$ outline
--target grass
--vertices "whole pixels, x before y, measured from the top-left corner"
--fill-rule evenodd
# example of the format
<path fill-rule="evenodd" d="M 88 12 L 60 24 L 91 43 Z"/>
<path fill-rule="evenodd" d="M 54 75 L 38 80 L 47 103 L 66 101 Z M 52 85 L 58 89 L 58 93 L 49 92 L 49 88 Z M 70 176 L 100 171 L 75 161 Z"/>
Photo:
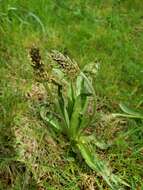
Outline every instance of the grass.
<path fill-rule="evenodd" d="M 106 150 L 95 149 L 103 160 L 108 160 L 113 172 L 130 184 L 130 190 L 143 189 L 143 163 L 142 121 L 122 118 L 111 118 L 110 113 L 120 112 L 119 102 L 127 102 L 134 110 L 143 109 L 143 82 L 142 78 L 143 66 L 143 26 L 142 22 L 143 16 L 142 10 L 143 6 L 140 0 L 117 0 L 107 0 L 106 2 L 102 0 L 91 1 L 91 0 L 64 1 L 50 0 L 31 0 L 27 1 L 21 0 L 1 0 L 0 6 L 0 93 L 0 189 L 24 190 L 29 189 L 46 189 L 50 190 L 61 189 L 69 190 L 76 189 L 110 189 L 99 175 L 88 168 L 80 156 L 72 152 L 69 144 L 65 136 L 54 133 L 48 126 L 44 124 L 39 115 L 39 107 L 49 100 L 42 84 L 37 83 L 28 56 L 29 48 L 34 44 L 40 48 L 41 55 L 46 67 L 48 67 L 48 63 L 47 52 L 53 48 L 66 54 L 77 61 L 81 69 L 93 61 L 99 63 L 99 70 L 94 81 L 94 86 L 97 98 L 95 123 L 89 129 L 88 133 L 95 133 L 99 139 L 112 145 Z"/>

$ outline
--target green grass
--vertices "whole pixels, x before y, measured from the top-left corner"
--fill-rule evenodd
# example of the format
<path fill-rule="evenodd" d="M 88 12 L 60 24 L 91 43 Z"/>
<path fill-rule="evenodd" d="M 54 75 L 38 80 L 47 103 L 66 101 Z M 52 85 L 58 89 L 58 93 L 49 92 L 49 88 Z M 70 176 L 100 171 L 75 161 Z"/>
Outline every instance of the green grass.
<path fill-rule="evenodd" d="M 110 113 L 120 112 L 119 106 L 120 101 L 127 102 L 134 110 L 143 109 L 143 81 L 142 77 L 143 69 L 143 24 L 142 2 L 138 0 L 106 0 L 108 1 L 98 0 L 93 1 L 89 0 L 84 1 L 80 0 L 69 1 L 59 0 L 1 0 L 0 3 L 0 189 L 27 190 L 42 188 L 48 190 L 62 189 L 66 190 L 93 189 L 93 187 L 99 189 L 109 189 L 103 179 L 98 176 L 98 174 L 89 169 L 80 157 L 72 152 L 69 144 L 67 140 L 64 136 L 54 133 L 48 126 L 44 124 L 39 115 L 39 106 L 47 101 L 47 97 L 35 81 L 35 77 L 28 56 L 29 48 L 34 44 L 40 48 L 43 61 L 48 65 L 47 52 L 53 48 L 64 53 L 77 61 L 81 69 L 87 64 L 94 62 L 98 62 L 100 68 L 94 81 L 94 86 L 97 97 L 97 112 L 94 125 L 90 129 L 99 139 L 112 145 L 105 151 L 96 150 L 102 158 L 108 160 L 114 173 L 119 175 L 123 179 L 130 184 L 132 190 L 139 189 L 143 189 L 143 143 L 142 139 L 143 131 L 143 122 L 136 120 L 132 120 L 120 118 L 110 119 Z M 40 101 L 39 96 L 43 98 Z"/>

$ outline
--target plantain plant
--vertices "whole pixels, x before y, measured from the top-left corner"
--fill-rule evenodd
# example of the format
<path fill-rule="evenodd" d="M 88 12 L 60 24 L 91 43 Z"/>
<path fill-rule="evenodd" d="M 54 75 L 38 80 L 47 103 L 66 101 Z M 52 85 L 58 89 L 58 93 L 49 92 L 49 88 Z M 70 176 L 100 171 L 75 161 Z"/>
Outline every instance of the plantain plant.
<path fill-rule="evenodd" d="M 91 169 L 96 171 L 99 175 L 103 177 L 111 189 L 119 189 L 120 186 L 124 185 L 128 186 L 128 184 L 126 183 L 117 176 L 113 174 L 110 168 L 105 161 L 101 160 L 95 151 L 95 147 L 93 144 L 98 146 L 100 148 L 105 148 L 108 146 L 101 143 L 96 140 L 94 135 L 86 135 L 85 131 L 91 124 L 95 115 L 96 99 L 95 93 L 94 89 L 92 85 L 92 81 L 81 71 L 75 61 L 72 61 L 69 57 L 62 54 L 54 50 L 50 55 L 50 62 L 56 62 L 59 68 L 53 68 L 53 75 L 51 78 L 52 81 L 54 77 L 54 83 L 57 88 L 57 97 L 54 101 L 54 105 L 55 109 L 54 110 L 48 109 L 44 107 L 41 108 L 40 114 L 43 120 L 49 124 L 55 131 L 60 132 L 66 135 L 71 145 L 73 151 L 77 152 L 78 151 L 81 155 L 87 164 Z M 55 83 L 55 75 L 58 80 Z"/>

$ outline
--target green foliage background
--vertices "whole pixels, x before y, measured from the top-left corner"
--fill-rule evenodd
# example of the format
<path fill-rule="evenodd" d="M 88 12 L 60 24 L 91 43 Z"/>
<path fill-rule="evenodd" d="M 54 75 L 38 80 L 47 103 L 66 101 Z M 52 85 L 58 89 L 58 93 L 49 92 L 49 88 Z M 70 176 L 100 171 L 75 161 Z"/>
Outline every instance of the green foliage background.
<path fill-rule="evenodd" d="M 94 85 L 98 99 L 98 105 L 99 113 L 111 113 L 119 110 L 118 105 L 120 101 L 126 101 L 131 107 L 143 109 L 143 10 L 143 6 L 142 1 L 138 0 L 72 0 L 1 0 L 0 3 L 0 99 L 0 108 L 1 112 L 0 119 L 0 133 L 1 137 L 0 142 L 0 154 L 1 166 L 0 178 L 9 170 L 7 167 L 15 168 L 15 160 L 17 160 L 17 141 L 14 132 L 16 127 L 20 128 L 23 134 L 28 135 L 28 133 L 23 126 L 28 125 L 32 132 L 32 138 L 36 139 L 40 147 L 46 147 L 45 135 L 49 135 L 46 129 L 40 127 L 44 125 L 38 117 L 38 103 L 26 100 L 25 94 L 33 83 L 34 77 L 29 61 L 27 50 L 34 44 L 40 48 L 43 60 L 46 64 L 46 52 L 52 49 L 56 49 L 75 59 L 81 68 L 85 65 L 92 62 L 99 62 L 100 68 L 95 80 Z M 142 133 L 143 135 L 142 123 L 137 121 L 128 121 L 123 125 L 124 121 L 105 123 L 104 127 L 99 129 L 99 137 L 109 141 L 113 140 L 114 144 L 103 156 L 109 159 L 114 169 L 130 183 L 132 189 L 142 189 L 143 170 Z M 48 168 L 51 165 L 49 160 L 53 158 L 53 152 L 49 150 L 49 156 L 42 157 L 41 152 L 34 153 L 29 161 L 25 160 L 24 162 L 27 168 L 26 176 L 29 176 L 29 171 L 34 158 L 39 154 L 38 167 L 39 169 L 35 175 L 34 180 L 31 184 L 37 183 L 39 171 L 44 172 L 46 165 L 53 178 L 63 182 L 63 186 L 55 180 L 52 182 L 43 181 L 42 183 L 45 189 L 79 189 L 78 182 L 83 180 L 80 174 L 89 175 L 93 175 L 86 169 L 81 170 L 76 161 L 70 161 L 66 157 L 63 149 L 60 146 L 57 155 L 62 153 L 62 159 L 67 161 L 63 167 L 59 166 L 59 162 L 55 161 L 57 168 L 53 170 Z M 6 188 L 21 189 L 35 188 L 28 183 L 23 185 L 20 178 L 24 174 L 14 175 L 12 180 L 17 179 L 14 186 Z M 3 147 L 9 142 L 13 142 L 6 147 L 9 149 L 7 159 L 3 157 L 4 153 Z M 3 132 L 6 128 L 9 139 Z M 64 168 L 73 168 L 72 173 Z M 100 125 L 100 117 L 97 123 L 98 128 Z M 2 188 L 6 181 L 2 179 Z M 60 137 L 64 144 L 65 139 Z M 101 188 L 105 189 L 104 183 Z M 15 170 L 11 169 L 13 175 Z"/>

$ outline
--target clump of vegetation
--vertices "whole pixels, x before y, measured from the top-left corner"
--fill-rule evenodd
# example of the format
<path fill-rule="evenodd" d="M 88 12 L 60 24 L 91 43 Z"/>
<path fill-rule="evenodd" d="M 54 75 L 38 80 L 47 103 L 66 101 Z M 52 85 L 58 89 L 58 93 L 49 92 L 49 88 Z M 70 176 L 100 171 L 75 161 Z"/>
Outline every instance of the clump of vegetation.
<path fill-rule="evenodd" d="M 129 185 L 119 178 L 119 177 L 112 173 L 112 171 L 108 165 L 105 160 L 101 160 L 95 150 L 96 145 L 103 148 L 108 147 L 100 145 L 103 143 L 97 143 L 96 136 L 92 134 L 87 136 L 86 131 L 92 123 L 95 116 L 96 98 L 94 89 L 92 85 L 92 81 L 81 71 L 76 62 L 72 60 L 68 57 L 57 51 L 53 51 L 49 55 L 50 61 L 53 62 L 53 74 L 49 73 L 48 78 L 54 78 L 55 74 L 57 79 L 61 83 L 54 81 L 54 85 L 56 84 L 57 89 L 54 93 L 58 94 L 53 101 L 53 110 L 43 107 L 41 109 L 40 114 L 43 120 L 46 122 L 57 132 L 63 133 L 66 136 L 70 143 L 72 151 L 76 153 L 80 153 L 83 158 L 88 166 L 102 176 L 107 183 L 111 188 L 118 188 L 123 184 L 127 186 Z M 44 71 L 41 63 L 41 58 L 39 52 L 40 51 L 35 49 L 30 51 L 34 70 L 38 73 L 44 73 Z M 58 67 L 55 70 L 55 62 Z M 31 52 L 34 52 L 35 56 Z M 39 55 L 36 57 L 37 53 Z M 50 93 L 53 94 L 53 92 Z"/>
<path fill-rule="evenodd" d="M 18 189 L 66 190 L 76 190 L 111 189 L 100 174 L 92 170 L 83 160 L 79 149 L 68 137 L 63 131 L 55 128 L 56 134 L 49 122 L 45 124 L 39 115 L 39 108 L 41 108 L 46 119 L 50 117 L 51 121 L 56 120 L 56 123 L 63 126 L 63 117 L 59 107 L 57 110 L 58 100 L 58 86 L 60 86 L 61 92 L 67 103 L 67 90 L 71 87 L 67 84 L 72 80 L 74 85 L 80 71 L 79 69 L 75 78 L 66 75 L 64 71 L 67 67 L 61 70 L 60 63 L 66 62 L 67 56 L 63 56 L 57 52 L 53 51 L 47 61 L 47 51 L 53 49 L 57 49 L 70 57 L 76 59 L 82 71 L 89 79 L 93 77 L 92 84 L 96 93 L 96 112 L 94 120 L 90 122 L 92 115 L 93 94 L 87 97 L 89 104 L 86 115 L 89 120 L 89 126 L 82 131 L 83 136 L 91 139 L 87 146 L 91 148 L 91 152 L 96 154 L 103 161 L 108 160 L 114 174 L 118 175 L 131 186 L 121 188 L 134 190 L 143 188 L 143 143 L 142 139 L 143 133 L 142 117 L 140 113 L 139 114 L 119 112 L 127 117 L 113 117 L 112 113 L 119 113 L 118 102 L 128 102 L 128 104 L 137 109 L 142 110 L 143 106 L 143 82 L 142 78 L 143 58 L 143 27 L 142 23 L 143 13 L 143 6 L 142 1 L 138 0 L 119 1 L 94 1 L 88 0 L 84 1 L 78 0 L 74 1 L 40 0 L 35 3 L 35 0 L 24 1 L 22 0 L 0 0 L 0 7 L 0 109 L 0 189 L 9 189 L 13 190 Z M 27 57 L 27 50 L 33 44 L 37 45 L 41 52 L 41 57 L 39 51 L 33 47 L 32 54 L 36 55 L 35 60 L 40 60 L 41 67 L 40 72 L 34 68 L 35 75 Z M 91 68 L 89 63 L 98 61 L 98 64 Z M 98 66 L 99 68 L 98 72 L 94 72 Z"/>

